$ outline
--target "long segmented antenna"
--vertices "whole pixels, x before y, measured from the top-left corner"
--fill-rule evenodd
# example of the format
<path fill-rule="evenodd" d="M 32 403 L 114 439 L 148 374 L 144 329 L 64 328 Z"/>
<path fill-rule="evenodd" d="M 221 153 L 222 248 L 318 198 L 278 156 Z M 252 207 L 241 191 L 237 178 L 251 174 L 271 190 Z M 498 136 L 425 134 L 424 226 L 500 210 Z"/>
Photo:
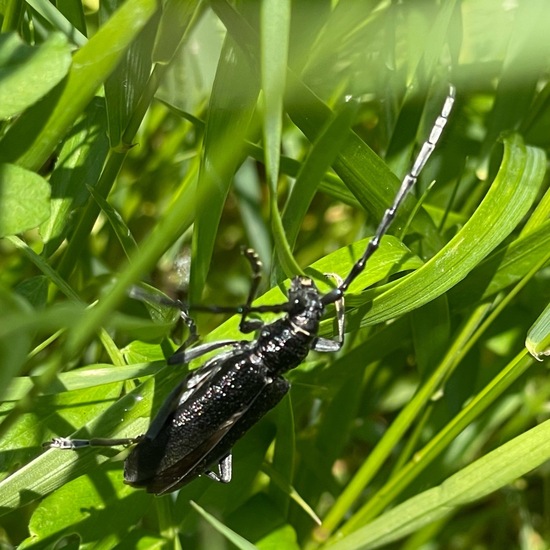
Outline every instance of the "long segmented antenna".
<path fill-rule="evenodd" d="M 362 256 L 353 266 L 346 278 L 337 287 L 321 297 L 323 305 L 334 303 L 342 299 L 349 286 L 364 270 L 368 260 L 379 247 L 381 239 L 387 232 L 395 218 L 397 211 L 407 195 L 413 188 L 420 173 L 433 152 L 447 122 L 455 100 L 456 91 L 454 85 L 449 85 L 449 91 L 440 114 L 435 121 L 428 138 L 423 144 L 410 171 L 406 174 L 396 195 L 393 204 L 385 211 L 382 219 L 373 237 L 369 242 Z M 191 304 L 185 304 L 165 298 L 148 296 L 138 288 L 133 289 L 130 293 L 132 297 L 145 301 L 154 301 L 159 304 L 175 306 L 184 312 L 184 321 L 189 324 L 189 318 L 185 311 L 202 311 L 214 313 L 236 313 L 242 316 L 240 327 L 243 332 L 249 332 L 255 328 L 254 321 L 247 321 L 246 316 L 251 313 L 281 313 L 290 311 L 291 303 L 287 302 L 276 304 L 255 306 L 251 305 L 259 285 L 260 279 L 261 262 L 253 250 L 244 248 L 242 252 L 251 264 L 253 273 L 253 282 L 246 303 L 239 306 L 226 306 Z"/>
<path fill-rule="evenodd" d="M 434 150 L 446 124 L 454 103 L 456 91 L 454 86 L 451 84 L 441 112 L 433 126 L 428 140 L 424 142 L 410 172 L 406 174 L 396 195 L 393 204 L 386 210 L 374 236 L 369 242 L 362 256 L 354 265 L 341 285 L 324 295 L 322 300 L 325 305 L 333 303 L 341 298 L 355 279 L 364 269 L 368 260 L 379 247 L 381 238 L 385 235 L 395 218 L 398 209 L 415 184 L 420 173 Z"/>

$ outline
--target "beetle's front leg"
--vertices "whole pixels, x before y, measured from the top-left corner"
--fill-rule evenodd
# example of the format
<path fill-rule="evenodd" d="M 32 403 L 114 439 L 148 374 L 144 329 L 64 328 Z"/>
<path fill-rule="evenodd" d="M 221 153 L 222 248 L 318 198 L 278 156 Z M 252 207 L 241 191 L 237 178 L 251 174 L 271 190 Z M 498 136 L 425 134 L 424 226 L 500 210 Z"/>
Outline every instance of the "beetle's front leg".
<path fill-rule="evenodd" d="M 345 311 L 344 296 L 334 302 L 336 312 L 337 330 L 337 334 L 336 339 L 318 338 L 314 341 L 313 348 L 314 350 L 320 352 L 335 352 L 340 350 L 344 342 L 345 320 Z M 342 279 L 339 275 L 332 273 L 328 273 L 324 275 L 334 278 L 338 285 L 342 284 Z"/>

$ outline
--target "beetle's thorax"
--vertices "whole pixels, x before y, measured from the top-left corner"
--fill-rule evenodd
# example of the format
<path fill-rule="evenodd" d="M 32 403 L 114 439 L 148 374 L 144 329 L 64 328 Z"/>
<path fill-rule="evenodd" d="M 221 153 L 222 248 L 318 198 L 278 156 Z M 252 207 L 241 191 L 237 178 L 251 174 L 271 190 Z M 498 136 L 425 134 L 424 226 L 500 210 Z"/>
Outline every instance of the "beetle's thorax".
<path fill-rule="evenodd" d="M 279 375 L 299 365 L 305 358 L 317 338 L 320 320 L 324 311 L 320 293 L 312 280 L 304 277 L 296 277 L 292 281 L 288 294 L 289 311 L 283 318 L 263 327 L 256 342 L 256 348 L 272 375 Z"/>

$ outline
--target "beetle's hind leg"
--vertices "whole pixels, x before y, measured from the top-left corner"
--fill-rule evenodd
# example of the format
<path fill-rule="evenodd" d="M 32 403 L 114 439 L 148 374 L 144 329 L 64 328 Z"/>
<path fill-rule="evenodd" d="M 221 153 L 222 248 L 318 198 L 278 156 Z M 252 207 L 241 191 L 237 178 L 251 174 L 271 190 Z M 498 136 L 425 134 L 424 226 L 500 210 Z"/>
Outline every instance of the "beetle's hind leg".
<path fill-rule="evenodd" d="M 102 438 L 80 439 L 75 439 L 59 437 L 52 438 L 52 440 L 43 444 L 43 448 L 53 448 L 63 450 L 76 450 L 85 447 L 108 447 L 133 445 L 139 442 L 143 436 L 139 436 L 132 438 L 126 438 L 110 439 Z"/>
<path fill-rule="evenodd" d="M 207 471 L 203 474 L 215 481 L 223 483 L 230 483 L 232 476 L 232 456 L 231 452 L 218 462 L 218 474 L 210 470 Z"/>

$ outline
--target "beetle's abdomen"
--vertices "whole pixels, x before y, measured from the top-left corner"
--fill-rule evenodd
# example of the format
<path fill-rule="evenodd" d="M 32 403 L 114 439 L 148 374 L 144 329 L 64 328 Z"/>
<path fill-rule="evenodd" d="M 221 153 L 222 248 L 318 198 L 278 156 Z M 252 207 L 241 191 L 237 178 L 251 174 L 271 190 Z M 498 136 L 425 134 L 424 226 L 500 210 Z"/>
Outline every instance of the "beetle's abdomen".
<path fill-rule="evenodd" d="M 191 393 L 174 411 L 157 434 L 146 434 L 125 460 L 125 482 L 133 486 L 146 488 L 148 492 L 160 493 L 172 491 L 204 473 L 228 454 L 236 441 L 269 410 L 276 405 L 288 389 L 288 382 L 266 375 L 266 369 L 259 358 L 251 351 L 224 358 L 219 371 L 209 383 Z"/>

